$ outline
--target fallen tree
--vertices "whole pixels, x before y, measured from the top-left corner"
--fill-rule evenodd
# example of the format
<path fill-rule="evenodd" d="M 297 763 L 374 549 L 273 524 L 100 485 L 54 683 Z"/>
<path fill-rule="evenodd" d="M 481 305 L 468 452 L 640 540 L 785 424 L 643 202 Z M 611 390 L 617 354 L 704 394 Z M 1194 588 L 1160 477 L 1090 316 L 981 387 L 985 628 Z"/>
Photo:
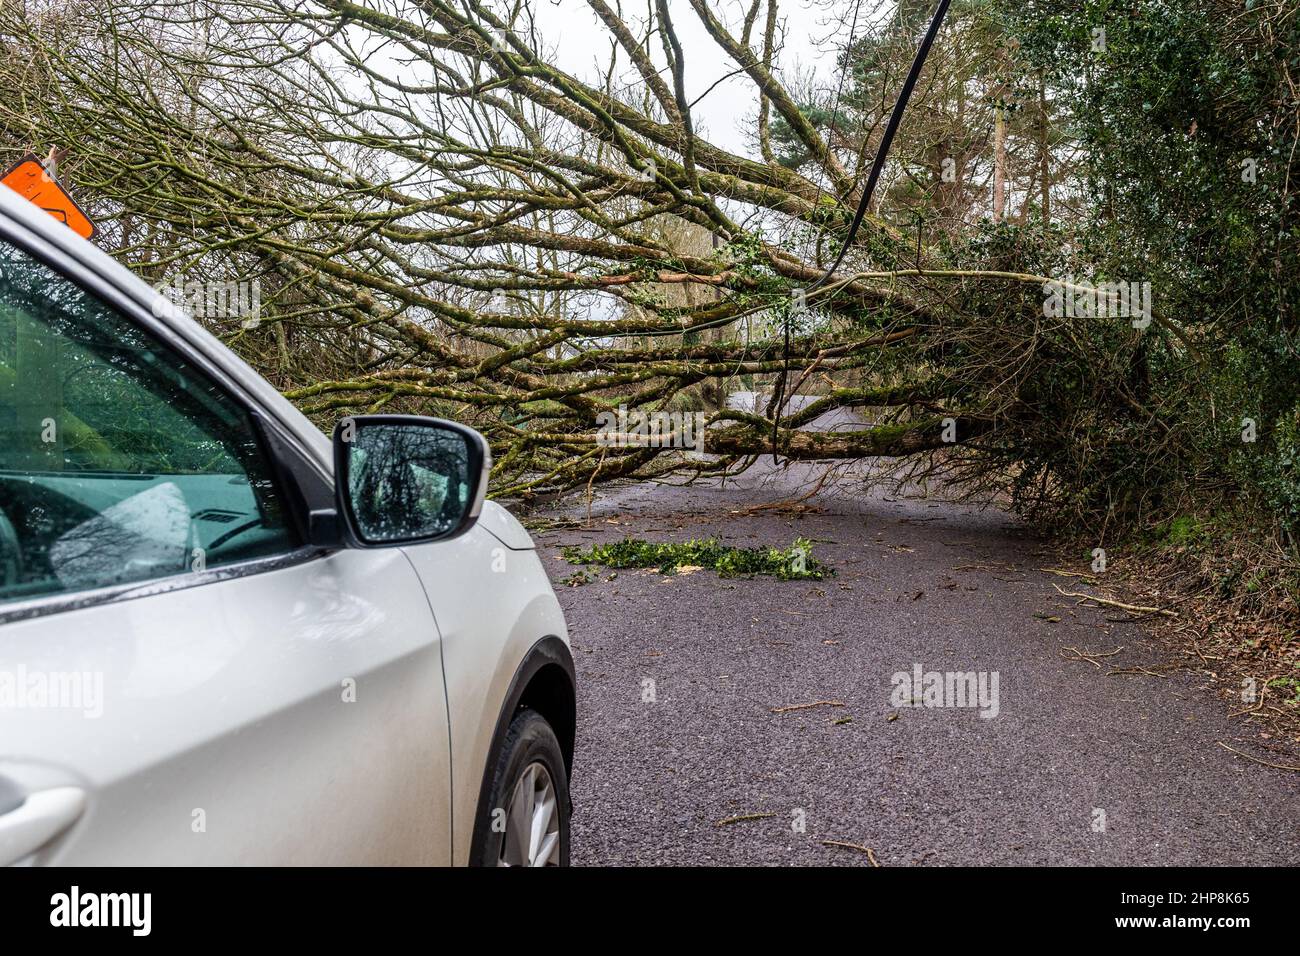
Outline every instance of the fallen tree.
<path fill-rule="evenodd" d="M 1090 422 L 1107 417 L 1158 455 L 1170 432 L 1139 371 L 1154 349 L 1176 364 L 1195 360 L 1194 336 L 1159 313 L 1150 332 L 1118 317 L 1051 314 L 1044 293 L 1068 267 L 1057 242 L 1025 243 L 1024 229 L 1051 238 L 1052 173 L 1060 165 L 1043 88 L 1013 116 L 1014 59 L 979 9 L 957 15 L 916 93 L 917 136 L 900 144 L 885 190 L 834 280 L 806 293 L 845 242 L 886 99 L 911 51 L 911 6 L 854 33 L 844 12 L 842 66 L 855 76 L 847 91 L 791 90 L 777 62 L 782 25 L 776 1 L 659 3 L 639 17 L 603 0 L 586 4 L 608 39 L 603 71 L 589 79 L 555 66 L 544 27 L 532 5 L 432 0 L 232 0 L 223 3 L 117 0 L 4 6 L 0 20 L 5 85 L 33 94 L 0 107 L 9 140 L 70 145 L 68 168 L 104 223 L 104 243 L 150 281 L 251 279 L 261 284 L 257 321 L 235 316 L 206 320 L 322 425 L 341 415 L 383 408 L 459 418 L 481 428 L 494 446 L 496 493 L 525 496 L 608 480 L 737 471 L 765 452 L 800 460 L 911 456 L 965 479 L 997 478 L 1051 496 Z M 720 148 L 697 132 L 684 80 L 693 66 L 679 37 L 681 17 L 691 16 L 754 92 L 753 156 Z M 703 413 L 705 460 L 674 448 L 601 444 L 599 416 L 622 408 Z M 972 110 L 997 131 L 991 159 L 976 137 L 954 142 L 953 124 Z M 1019 164 L 1028 171 L 1018 227 L 1002 222 Z M 821 414 L 851 413 L 859 430 L 823 432 L 810 429 Z M 741 389 L 766 396 L 752 411 L 727 407 L 727 394 Z M 929 134 L 938 128 L 960 162 L 935 151 Z M 780 404 L 773 394 L 806 395 L 801 406 Z M 906 210 L 939 209 L 941 226 Z"/>

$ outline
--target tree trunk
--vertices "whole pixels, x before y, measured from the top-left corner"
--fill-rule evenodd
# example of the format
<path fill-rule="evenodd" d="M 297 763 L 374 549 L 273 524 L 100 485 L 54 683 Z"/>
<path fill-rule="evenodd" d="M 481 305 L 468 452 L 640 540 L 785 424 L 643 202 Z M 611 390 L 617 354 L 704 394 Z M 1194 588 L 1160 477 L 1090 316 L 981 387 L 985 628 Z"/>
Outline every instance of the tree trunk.
<path fill-rule="evenodd" d="M 992 218 L 995 223 L 1002 222 L 1004 215 L 1006 194 L 1006 127 L 1005 110 L 1000 101 L 995 112 L 994 145 L 993 204 Z"/>

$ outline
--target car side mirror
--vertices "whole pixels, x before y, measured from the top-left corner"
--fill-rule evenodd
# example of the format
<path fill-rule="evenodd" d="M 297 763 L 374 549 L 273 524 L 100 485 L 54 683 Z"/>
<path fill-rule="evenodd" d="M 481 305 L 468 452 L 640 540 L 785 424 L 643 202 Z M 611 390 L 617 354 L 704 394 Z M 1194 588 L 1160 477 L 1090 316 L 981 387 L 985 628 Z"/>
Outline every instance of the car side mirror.
<path fill-rule="evenodd" d="M 419 416 L 373 415 L 342 419 L 333 436 L 336 504 L 351 545 L 359 547 L 383 547 L 451 539 L 469 530 L 480 516 L 492 458 L 486 440 L 475 430 L 449 421 Z"/>

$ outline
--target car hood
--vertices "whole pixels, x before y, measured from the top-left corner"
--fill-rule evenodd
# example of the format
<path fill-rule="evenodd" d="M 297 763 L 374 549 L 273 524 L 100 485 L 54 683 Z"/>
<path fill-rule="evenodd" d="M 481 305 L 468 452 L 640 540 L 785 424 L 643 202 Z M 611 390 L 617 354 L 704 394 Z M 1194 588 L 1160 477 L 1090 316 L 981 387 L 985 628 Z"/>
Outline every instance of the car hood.
<path fill-rule="evenodd" d="M 483 504 L 478 524 L 490 533 L 509 549 L 516 550 L 533 550 L 535 545 L 525 528 L 508 510 L 491 500 L 487 500 Z"/>

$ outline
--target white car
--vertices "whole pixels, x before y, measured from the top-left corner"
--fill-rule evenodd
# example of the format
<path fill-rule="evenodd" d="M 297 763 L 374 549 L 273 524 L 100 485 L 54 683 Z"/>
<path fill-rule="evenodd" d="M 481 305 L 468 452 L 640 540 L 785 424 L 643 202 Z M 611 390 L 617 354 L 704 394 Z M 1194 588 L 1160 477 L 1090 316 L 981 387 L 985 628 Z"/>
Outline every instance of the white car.
<path fill-rule="evenodd" d="M 447 421 L 405 416 L 359 416 L 341 421 L 332 441 L 221 343 L 112 259 L 9 189 L 0 189 L 0 864 L 397 864 L 565 865 L 569 856 L 569 786 L 576 718 L 574 672 L 563 615 L 527 531 L 504 508 L 483 499 L 490 455 L 479 433 Z"/>

